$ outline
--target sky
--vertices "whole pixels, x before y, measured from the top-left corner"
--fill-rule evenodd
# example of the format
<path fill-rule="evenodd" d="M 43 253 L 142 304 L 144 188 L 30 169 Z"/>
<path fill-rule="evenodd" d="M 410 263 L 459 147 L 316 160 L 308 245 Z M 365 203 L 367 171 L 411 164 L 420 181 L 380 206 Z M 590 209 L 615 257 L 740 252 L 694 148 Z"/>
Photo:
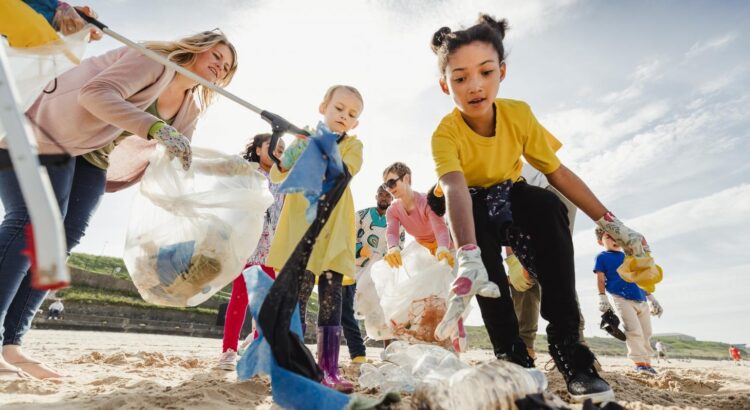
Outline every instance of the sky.
<path fill-rule="evenodd" d="M 506 42 L 508 71 L 498 96 L 527 101 L 542 124 L 563 143 L 559 158 L 588 184 L 606 206 L 629 226 L 646 235 L 665 276 L 655 293 L 666 313 L 653 321 L 654 333 L 680 332 L 706 340 L 750 344 L 750 257 L 750 96 L 750 33 L 745 23 L 750 13 L 750 3 L 739 1 L 634 1 L 630 2 L 567 0 L 552 2 L 536 0 L 295 1 L 91 0 L 90 4 L 109 27 L 132 40 L 166 40 L 219 26 L 234 43 L 239 53 L 239 68 L 229 90 L 250 102 L 301 125 L 318 122 L 318 106 L 326 89 L 333 84 L 350 84 L 361 90 L 366 104 L 356 133 L 364 144 L 364 166 L 351 183 L 357 209 L 372 206 L 383 168 L 397 160 L 411 166 L 415 189 L 423 192 L 436 181 L 429 145 L 430 137 L 442 117 L 453 109 L 452 99 L 439 91 L 436 59 L 428 45 L 434 31 L 445 25 L 455 29 L 472 25 L 480 11 L 509 20 Z M 200 120 L 193 143 L 237 154 L 253 134 L 269 131 L 260 117 L 222 98 Z M 122 256 L 133 189 L 105 196 L 77 252 Z M 579 211 L 574 232 L 577 289 L 589 336 L 606 336 L 598 327 L 597 290 L 592 268 L 595 255 L 601 251 L 593 235 L 594 224 Z M 86 53 L 93 56 L 120 45 L 107 38 L 90 46 Z M 475 309 L 469 324 L 481 324 L 479 312 Z"/>

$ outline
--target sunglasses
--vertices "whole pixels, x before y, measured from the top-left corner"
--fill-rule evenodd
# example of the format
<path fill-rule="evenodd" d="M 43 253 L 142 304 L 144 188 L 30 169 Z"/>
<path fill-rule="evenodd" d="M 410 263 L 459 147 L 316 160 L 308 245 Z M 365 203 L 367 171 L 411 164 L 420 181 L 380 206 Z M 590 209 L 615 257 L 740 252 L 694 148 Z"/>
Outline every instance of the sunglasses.
<path fill-rule="evenodd" d="M 396 186 L 398 182 L 398 181 L 403 179 L 403 175 L 399 177 L 394 179 L 390 179 L 385 182 L 382 184 L 383 188 L 388 189 L 394 189 Z"/>

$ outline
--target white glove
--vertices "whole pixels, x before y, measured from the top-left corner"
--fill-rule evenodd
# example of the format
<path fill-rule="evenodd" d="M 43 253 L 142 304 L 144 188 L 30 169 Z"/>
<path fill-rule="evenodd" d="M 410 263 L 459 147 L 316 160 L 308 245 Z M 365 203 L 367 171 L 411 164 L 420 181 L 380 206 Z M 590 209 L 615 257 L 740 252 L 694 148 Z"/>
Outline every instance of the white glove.
<path fill-rule="evenodd" d="M 603 313 L 607 311 L 612 309 L 610 303 L 606 294 L 600 294 L 599 297 L 599 303 L 598 307 L 601 312 Z"/>
<path fill-rule="evenodd" d="M 660 318 L 663 313 L 663 309 L 659 302 L 655 298 L 652 293 L 647 296 L 648 303 L 650 307 L 650 314 L 653 316 L 659 317 Z"/>
<path fill-rule="evenodd" d="M 468 306 L 471 299 L 474 295 L 478 295 L 491 298 L 498 298 L 501 294 L 498 285 L 489 281 L 487 271 L 481 259 L 481 251 L 477 246 L 473 245 L 459 249 L 456 256 L 458 263 L 458 277 L 453 281 L 449 295 L 448 306 L 445 315 L 434 331 L 437 340 L 444 340 L 458 333 L 459 327 L 459 320 Z"/>
<path fill-rule="evenodd" d="M 159 122 L 152 126 L 149 133 L 154 139 L 163 144 L 166 148 L 167 153 L 171 159 L 178 158 L 182 164 L 183 169 L 187 171 L 190 167 L 192 160 L 192 154 L 190 144 L 190 140 L 181 133 L 175 128 L 163 122 Z"/>
<path fill-rule="evenodd" d="M 617 242 L 622 247 L 625 254 L 640 257 L 645 256 L 650 250 L 646 240 L 641 234 L 631 229 L 626 226 L 609 211 L 603 217 L 596 221 L 596 224 Z"/>

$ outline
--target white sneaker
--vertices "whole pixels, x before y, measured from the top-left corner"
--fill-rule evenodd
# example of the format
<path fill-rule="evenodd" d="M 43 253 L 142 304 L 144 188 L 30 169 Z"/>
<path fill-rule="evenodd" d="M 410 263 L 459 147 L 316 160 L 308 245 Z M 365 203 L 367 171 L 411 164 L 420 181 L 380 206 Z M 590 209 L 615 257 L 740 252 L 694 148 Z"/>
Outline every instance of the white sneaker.
<path fill-rule="evenodd" d="M 236 369 L 237 353 L 233 349 L 229 349 L 223 353 L 220 358 L 218 363 L 216 364 L 214 368 L 227 371 L 233 371 Z"/>

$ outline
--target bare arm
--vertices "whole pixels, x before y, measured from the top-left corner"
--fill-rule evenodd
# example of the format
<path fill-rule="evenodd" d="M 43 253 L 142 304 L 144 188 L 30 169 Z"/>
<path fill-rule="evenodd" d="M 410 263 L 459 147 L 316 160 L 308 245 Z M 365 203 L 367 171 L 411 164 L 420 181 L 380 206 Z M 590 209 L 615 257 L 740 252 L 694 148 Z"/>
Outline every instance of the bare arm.
<path fill-rule="evenodd" d="M 605 294 L 605 274 L 602 272 L 596 272 L 597 276 L 597 286 L 599 294 Z"/>
<path fill-rule="evenodd" d="M 446 201 L 446 212 L 452 234 L 457 248 L 470 244 L 476 245 L 476 237 L 473 217 L 472 200 L 463 173 L 457 171 L 447 173 L 440 178 L 440 184 L 444 193 Z"/>
<path fill-rule="evenodd" d="M 583 181 L 578 176 L 565 166 L 561 164 L 559 168 L 546 176 L 550 184 L 559 191 L 574 204 L 591 218 L 592 220 L 597 221 L 608 212 L 607 208 L 603 205 Z"/>

